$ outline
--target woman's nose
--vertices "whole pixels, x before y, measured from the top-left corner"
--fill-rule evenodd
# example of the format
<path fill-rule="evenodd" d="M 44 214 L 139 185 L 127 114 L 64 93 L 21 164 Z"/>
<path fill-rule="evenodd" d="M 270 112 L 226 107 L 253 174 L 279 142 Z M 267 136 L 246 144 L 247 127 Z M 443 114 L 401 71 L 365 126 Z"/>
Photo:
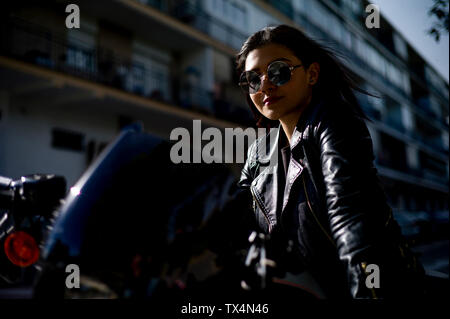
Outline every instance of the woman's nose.
<path fill-rule="evenodd" d="M 271 82 L 269 81 L 267 73 L 260 76 L 261 86 L 260 88 L 261 92 L 265 93 L 268 91 L 272 91 L 274 88 L 275 90 L 275 85 Z"/>

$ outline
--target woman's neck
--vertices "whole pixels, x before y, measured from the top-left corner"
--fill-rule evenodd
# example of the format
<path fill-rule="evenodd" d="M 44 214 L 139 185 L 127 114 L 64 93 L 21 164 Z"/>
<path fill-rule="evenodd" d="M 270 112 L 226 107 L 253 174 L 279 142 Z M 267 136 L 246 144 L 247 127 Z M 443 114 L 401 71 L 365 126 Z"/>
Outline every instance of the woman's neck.
<path fill-rule="evenodd" d="M 291 138 L 293 134 L 295 128 L 299 120 L 301 115 L 303 112 L 311 102 L 312 98 L 310 97 L 308 102 L 305 107 L 300 107 L 296 109 L 292 112 L 279 119 L 279 121 L 282 127 L 285 134 L 289 141 L 289 143 L 291 142 Z"/>
<path fill-rule="evenodd" d="M 280 119 L 280 123 L 287 138 L 289 142 L 290 143 L 292 135 L 294 131 L 296 125 L 298 121 L 300 114 L 300 113 L 295 117 L 290 117 L 286 119 Z"/>

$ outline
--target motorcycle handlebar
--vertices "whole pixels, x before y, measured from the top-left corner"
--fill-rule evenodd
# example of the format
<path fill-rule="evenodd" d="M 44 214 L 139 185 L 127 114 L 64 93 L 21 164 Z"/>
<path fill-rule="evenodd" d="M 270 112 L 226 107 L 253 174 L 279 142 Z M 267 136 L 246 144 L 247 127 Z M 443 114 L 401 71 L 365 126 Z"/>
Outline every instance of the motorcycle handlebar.
<path fill-rule="evenodd" d="M 0 176 L 0 208 L 7 209 L 11 207 L 14 197 L 14 191 L 12 185 L 13 180 L 9 178 L 2 176 Z"/>
<path fill-rule="evenodd" d="M 59 200 L 65 196 L 66 188 L 66 182 L 64 177 L 50 174 L 35 174 L 31 175 L 23 176 L 18 180 L 14 180 L 0 175 L 0 209 L 11 209 L 13 205 L 17 204 L 20 205 L 21 209 L 29 210 L 30 208 L 37 213 L 43 213 L 51 211 L 51 208 L 55 206 L 59 203 Z"/>

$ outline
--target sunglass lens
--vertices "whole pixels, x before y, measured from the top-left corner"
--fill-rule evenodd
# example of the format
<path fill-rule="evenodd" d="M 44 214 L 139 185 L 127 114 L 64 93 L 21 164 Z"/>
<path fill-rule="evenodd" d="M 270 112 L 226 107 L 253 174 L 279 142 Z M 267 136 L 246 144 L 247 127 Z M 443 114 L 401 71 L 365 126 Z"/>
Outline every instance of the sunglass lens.
<path fill-rule="evenodd" d="M 260 86 L 260 79 L 259 75 L 255 72 L 247 72 L 247 74 L 246 76 L 249 88 L 248 87 L 249 93 L 253 94 L 257 92 L 259 90 Z"/>
<path fill-rule="evenodd" d="M 280 61 L 278 61 L 271 64 L 268 69 L 268 76 L 270 81 L 275 85 L 280 86 L 286 83 L 290 80 L 291 72 L 289 67 L 290 66 L 285 63 Z"/>
<path fill-rule="evenodd" d="M 243 73 L 242 73 L 240 78 L 239 83 L 240 86 L 243 90 L 248 92 L 249 89 L 249 85 L 247 77 L 245 72 Z"/>
<path fill-rule="evenodd" d="M 276 61 L 269 65 L 267 72 L 269 81 L 275 85 L 280 86 L 286 83 L 290 80 L 291 76 L 291 70 L 288 64 L 284 62 L 280 61 Z M 255 94 L 259 91 L 261 84 L 261 80 L 259 74 L 253 71 L 247 71 L 241 74 L 240 84 L 241 88 L 251 94 Z"/>

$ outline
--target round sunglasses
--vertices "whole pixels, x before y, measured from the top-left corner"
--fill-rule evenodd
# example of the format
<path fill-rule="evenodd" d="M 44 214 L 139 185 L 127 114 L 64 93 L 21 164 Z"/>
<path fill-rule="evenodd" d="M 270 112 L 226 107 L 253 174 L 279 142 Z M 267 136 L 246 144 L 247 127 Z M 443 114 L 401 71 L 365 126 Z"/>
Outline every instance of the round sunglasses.
<path fill-rule="evenodd" d="M 274 61 L 268 66 L 267 71 L 267 76 L 269 81 L 276 86 L 280 86 L 286 83 L 291 79 L 292 72 L 295 68 L 303 66 L 301 65 L 291 66 L 283 61 Z M 245 71 L 240 75 L 239 85 L 245 93 L 254 94 L 258 92 L 261 86 L 261 75 L 254 71 Z"/>

